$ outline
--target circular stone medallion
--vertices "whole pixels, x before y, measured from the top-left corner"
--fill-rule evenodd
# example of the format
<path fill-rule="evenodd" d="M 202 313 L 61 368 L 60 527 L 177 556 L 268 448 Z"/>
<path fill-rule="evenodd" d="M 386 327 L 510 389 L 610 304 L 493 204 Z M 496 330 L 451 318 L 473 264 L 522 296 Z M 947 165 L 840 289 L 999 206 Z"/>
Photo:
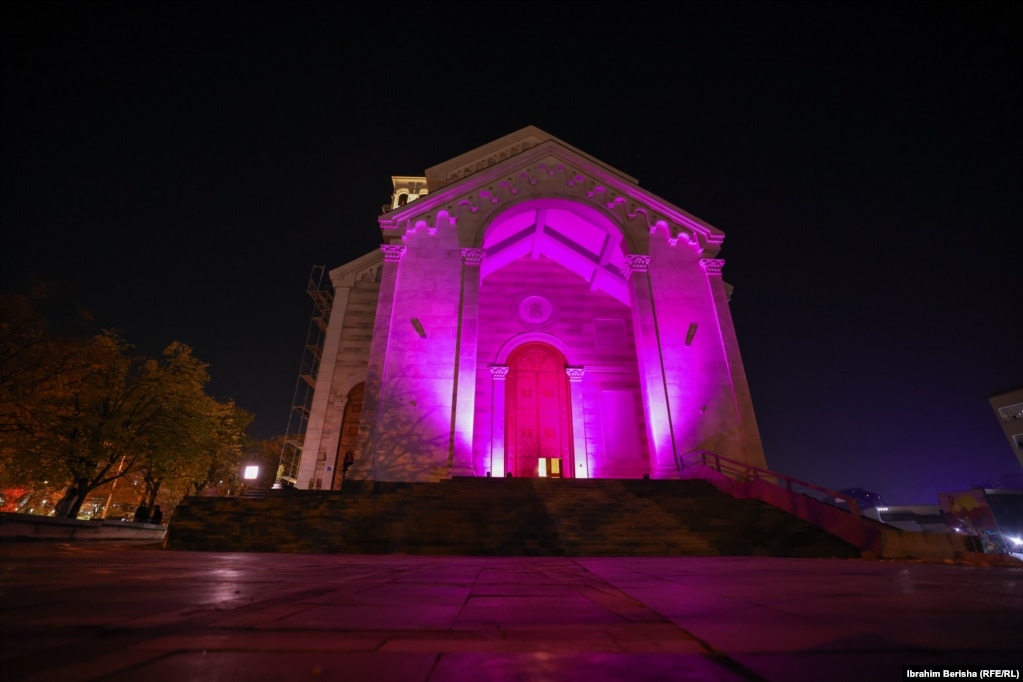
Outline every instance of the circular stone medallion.
<path fill-rule="evenodd" d="M 536 294 L 528 294 L 516 300 L 514 311 L 519 321 L 529 327 L 542 327 L 547 326 L 555 321 L 555 306 L 550 300 L 543 296 Z"/>

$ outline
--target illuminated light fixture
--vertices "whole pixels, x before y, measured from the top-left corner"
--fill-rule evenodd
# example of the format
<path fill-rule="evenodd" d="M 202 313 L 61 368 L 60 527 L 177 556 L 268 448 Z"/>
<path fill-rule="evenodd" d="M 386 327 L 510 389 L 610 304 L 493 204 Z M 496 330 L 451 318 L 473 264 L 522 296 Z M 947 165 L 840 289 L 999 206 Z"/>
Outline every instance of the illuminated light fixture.
<path fill-rule="evenodd" d="M 538 473 L 539 477 L 547 477 L 547 458 L 540 458 L 538 461 Z"/>
<path fill-rule="evenodd" d="M 696 322 L 689 324 L 688 330 L 686 335 L 685 344 L 687 347 L 690 346 L 695 336 L 698 326 Z"/>
<path fill-rule="evenodd" d="M 244 468 L 243 478 L 246 480 L 252 480 L 258 478 L 259 472 L 259 465 L 249 465 Z"/>
<path fill-rule="evenodd" d="M 1010 541 L 1014 546 L 1023 546 L 1023 538 L 1016 536 L 1006 536 L 1006 539 Z"/>
<path fill-rule="evenodd" d="M 424 328 L 422 324 L 418 318 L 411 318 L 411 323 L 418 335 L 422 338 L 428 338 Z"/>

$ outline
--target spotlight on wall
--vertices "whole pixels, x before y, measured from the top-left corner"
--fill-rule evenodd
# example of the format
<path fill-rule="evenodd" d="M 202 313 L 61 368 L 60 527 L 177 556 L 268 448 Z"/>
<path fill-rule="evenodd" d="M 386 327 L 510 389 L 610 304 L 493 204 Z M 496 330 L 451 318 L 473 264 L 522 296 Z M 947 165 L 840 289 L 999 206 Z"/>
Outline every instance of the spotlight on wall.
<path fill-rule="evenodd" d="M 695 322 L 689 325 L 685 341 L 685 346 L 690 346 L 696 333 L 698 326 Z"/>
<path fill-rule="evenodd" d="M 422 324 L 418 318 L 411 318 L 411 322 L 418 335 L 422 338 L 428 338 L 424 328 Z"/>
<path fill-rule="evenodd" d="M 259 471 L 260 467 L 257 465 L 248 465 L 244 467 L 243 478 L 245 480 L 252 480 L 257 479 L 259 475 Z"/>

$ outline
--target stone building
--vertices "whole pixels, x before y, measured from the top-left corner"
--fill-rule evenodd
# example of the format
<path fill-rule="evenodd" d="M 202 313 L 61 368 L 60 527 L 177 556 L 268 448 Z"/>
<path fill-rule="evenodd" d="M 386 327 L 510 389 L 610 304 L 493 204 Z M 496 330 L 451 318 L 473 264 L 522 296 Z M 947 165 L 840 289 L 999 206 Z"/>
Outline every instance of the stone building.
<path fill-rule="evenodd" d="M 1013 451 L 1019 463 L 1023 468 L 1023 386 L 989 396 L 988 400 Z"/>
<path fill-rule="evenodd" d="M 329 272 L 333 295 L 302 447 L 283 478 L 299 487 L 339 487 L 345 454 L 353 459 L 347 478 L 389 481 L 433 481 L 455 476 L 616 478 L 673 477 L 678 456 L 700 448 L 758 466 L 766 466 L 729 307 L 730 287 L 721 278 L 723 232 L 640 188 L 637 180 L 535 127 L 528 127 L 426 170 L 425 177 L 394 177 L 394 195 L 379 220 L 383 246 Z"/>

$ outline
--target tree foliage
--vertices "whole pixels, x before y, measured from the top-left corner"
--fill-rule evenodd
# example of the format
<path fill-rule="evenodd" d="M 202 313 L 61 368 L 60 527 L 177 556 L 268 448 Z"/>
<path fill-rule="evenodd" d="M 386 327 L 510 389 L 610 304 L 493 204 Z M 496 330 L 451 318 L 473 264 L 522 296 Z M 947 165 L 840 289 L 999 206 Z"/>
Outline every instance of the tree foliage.
<path fill-rule="evenodd" d="M 176 342 L 168 346 L 159 359 L 139 355 L 115 332 L 106 331 L 91 338 L 56 339 L 50 336 L 28 300 L 8 300 L 0 311 L 4 315 L 0 333 L 0 403 L 7 405 L 0 413 L 0 453 L 9 479 L 25 482 L 54 481 L 67 484 L 56 515 L 74 518 L 89 492 L 120 477 L 141 473 L 145 478 L 150 505 L 162 485 L 172 479 L 192 486 L 205 481 L 217 470 L 236 466 L 251 417 L 230 402 L 222 403 L 205 394 L 209 367 L 193 356 L 190 347 Z"/>
<path fill-rule="evenodd" d="M 178 396 L 181 401 L 181 416 L 187 421 L 174 431 L 161 433 L 157 444 L 150 448 L 138 464 L 138 470 L 142 475 L 146 489 L 144 503 L 151 508 L 163 485 L 169 485 L 180 495 L 198 492 L 215 482 L 226 480 L 235 481 L 243 451 L 248 441 L 245 432 L 253 417 L 232 402 L 220 402 L 208 397 L 194 401 L 187 395 Z"/>
<path fill-rule="evenodd" d="M 49 397 L 60 392 L 75 370 L 73 353 L 69 352 L 74 341 L 57 338 L 49 333 L 45 317 L 39 311 L 38 306 L 45 296 L 41 291 L 30 295 L 0 294 L 0 435 L 30 432 L 36 427 L 40 413 Z"/>

